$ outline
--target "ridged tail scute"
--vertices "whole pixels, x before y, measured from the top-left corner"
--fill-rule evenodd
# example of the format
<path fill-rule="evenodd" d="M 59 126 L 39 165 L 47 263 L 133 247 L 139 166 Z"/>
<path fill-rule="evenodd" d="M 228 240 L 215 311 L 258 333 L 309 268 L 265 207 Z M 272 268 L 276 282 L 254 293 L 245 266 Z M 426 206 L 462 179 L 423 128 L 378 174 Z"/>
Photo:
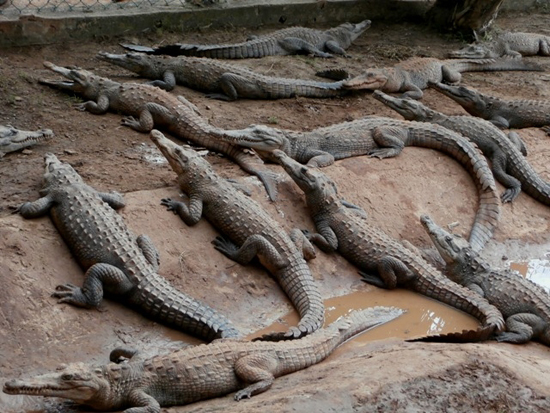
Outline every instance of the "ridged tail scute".
<path fill-rule="evenodd" d="M 242 336 L 230 321 L 210 307 L 175 289 L 168 281 L 161 277 L 151 275 L 143 280 L 136 288 L 129 302 L 135 305 L 145 314 L 166 324 L 172 325 L 179 329 L 209 341 L 218 338 L 238 337 Z"/>
<path fill-rule="evenodd" d="M 464 330 L 461 332 L 449 333 L 445 334 L 428 336 L 405 340 L 408 342 L 435 342 L 458 343 L 464 343 L 485 341 L 491 339 L 496 330 L 496 326 L 490 326 L 474 330 Z"/>
<path fill-rule="evenodd" d="M 474 251 L 481 251 L 489 239 L 491 239 L 498 223 L 500 218 L 501 206 L 500 196 L 495 189 L 485 191 L 481 188 L 479 188 L 479 207 L 477 211 L 469 238 L 469 243 Z"/>
<path fill-rule="evenodd" d="M 150 54 L 156 54 L 155 49 L 150 47 L 138 45 L 128 44 L 124 44 L 120 43 L 120 46 L 128 50 L 130 50 L 136 52 Z"/>
<path fill-rule="evenodd" d="M 497 58 L 493 59 L 473 59 L 451 60 L 446 62 L 455 67 L 461 72 L 466 71 L 472 72 L 479 71 L 546 71 L 543 67 L 533 62 L 525 61 L 523 59 L 503 58 Z"/>
<path fill-rule="evenodd" d="M 341 334 L 340 344 L 357 335 L 370 329 L 386 323 L 400 316 L 406 312 L 405 310 L 395 307 L 384 307 L 378 306 L 352 312 L 348 315 L 339 319 L 335 322 L 331 324 L 328 328 L 337 328 Z"/>

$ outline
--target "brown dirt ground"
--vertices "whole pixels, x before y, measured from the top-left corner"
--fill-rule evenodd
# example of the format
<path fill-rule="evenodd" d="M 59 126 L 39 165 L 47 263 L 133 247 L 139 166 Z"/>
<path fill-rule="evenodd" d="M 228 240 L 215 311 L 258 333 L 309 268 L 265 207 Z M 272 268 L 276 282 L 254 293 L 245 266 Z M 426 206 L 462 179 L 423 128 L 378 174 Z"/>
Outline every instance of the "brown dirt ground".
<path fill-rule="evenodd" d="M 59 362 L 87 361 L 104 363 L 111 348 L 124 343 L 143 348 L 149 353 L 177 348 L 180 340 L 193 343 L 197 341 L 145 319 L 117 303 L 106 300 L 100 311 L 87 311 L 57 304 L 48 296 L 58 283 L 81 283 L 82 273 L 48 219 L 26 221 L 10 212 L 24 201 L 37 199 L 41 182 L 43 153 L 52 152 L 73 165 L 90 185 L 104 191 L 124 192 L 129 205 L 121 212 L 133 232 L 149 234 L 161 253 L 161 274 L 181 289 L 227 314 L 247 334 L 268 326 L 291 309 L 282 292 L 261 268 L 236 266 L 208 245 L 217 233 L 203 220 L 192 230 L 158 204 L 161 197 L 178 196 L 173 172 L 164 164 L 151 164 L 145 157 L 153 150 L 147 136 L 122 127 L 118 113 L 97 116 L 72 109 L 78 98 L 37 85 L 36 79 L 53 76 L 41 66 L 44 59 L 60 65 L 76 65 L 122 81 L 137 80 L 126 72 L 95 59 L 96 51 L 122 52 L 115 40 L 0 50 L 0 122 L 24 129 L 51 128 L 56 134 L 55 140 L 22 153 L 10 154 L 0 161 L 2 184 L 0 188 L 0 282 L 0 379 L 52 370 Z M 548 349 L 536 344 L 518 346 L 489 344 L 456 346 L 401 343 L 395 339 L 348 346 L 325 363 L 276 381 L 271 391 L 238 404 L 228 397 L 167 411 L 269 410 L 274 411 L 449 411 L 550 411 Z M 419 214 L 428 213 L 440 224 L 459 222 L 458 232 L 467 235 L 478 199 L 471 179 L 459 165 L 438 152 L 408 147 L 398 158 L 381 161 L 364 157 L 340 161 L 324 170 L 335 179 L 344 198 L 365 208 L 373 222 L 396 238 L 405 239 L 422 248 L 430 243 L 418 223 Z M 303 130 L 374 114 L 399 117 L 366 94 L 323 100 L 300 98 L 276 101 L 242 100 L 230 103 L 208 100 L 201 93 L 179 87 L 176 92 L 189 98 L 215 126 L 239 129 L 253 123 L 276 123 L 278 127 Z M 349 49 L 354 59 L 321 60 L 303 56 L 279 57 L 236 62 L 266 74 L 290 77 L 312 77 L 316 70 L 343 65 L 356 73 L 364 66 L 384 66 L 415 55 L 441 57 L 447 51 L 461 46 L 460 41 L 411 24 L 389 25 L 374 23 L 372 28 Z M 310 264 L 326 298 L 357 292 L 374 293 L 367 305 L 392 303 L 412 310 L 422 308 L 417 318 L 429 316 L 451 330 L 462 329 L 472 321 L 447 314 L 443 306 L 402 292 L 383 292 L 360 283 L 355 270 L 340 257 L 321 254 Z M 542 258 L 548 242 L 550 210 L 523 194 L 511 205 L 504 206 L 501 224 L 489 246 L 496 252 L 493 263 L 518 252 L 509 248 L 510 240 L 527 247 L 517 259 Z M 224 158 L 209 153 L 208 158 L 223 176 L 238 178 L 253 188 L 253 196 L 286 227 L 312 228 L 299 190 L 281 174 L 280 201 L 269 203 L 260 184 Z M 510 73 L 465 74 L 463 83 L 500 96 L 550 99 L 549 75 L 545 73 Z M 544 178 L 550 179 L 547 160 L 549 138 L 538 128 L 519 131 L 529 148 L 528 159 Z M 56 402 L 0 395 L 0 411 L 67 412 L 73 408 Z M 504 16 L 497 21 L 500 28 L 547 33 L 547 15 Z M 245 30 L 185 34 L 185 42 L 220 42 L 245 37 Z M 404 337 L 425 333 L 415 320 L 407 319 L 406 325 L 384 327 L 384 333 L 373 338 Z M 427 91 L 423 102 L 448 114 L 464 114 L 460 107 L 435 92 Z M 148 44 L 181 41 L 181 35 L 159 33 L 152 37 L 124 39 Z M 532 58 L 545 67 L 550 69 L 550 59 Z M 353 306 L 348 295 L 339 305 Z"/>

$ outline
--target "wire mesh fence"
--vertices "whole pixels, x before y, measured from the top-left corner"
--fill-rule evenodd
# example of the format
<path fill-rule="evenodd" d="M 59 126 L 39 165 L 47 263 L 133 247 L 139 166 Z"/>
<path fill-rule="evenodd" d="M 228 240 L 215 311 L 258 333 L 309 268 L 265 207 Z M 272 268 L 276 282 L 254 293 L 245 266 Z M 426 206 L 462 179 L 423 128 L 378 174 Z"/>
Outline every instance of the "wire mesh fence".
<path fill-rule="evenodd" d="M 55 14 L 70 12 L 93 12 L 107 10 L 111 10 L 135 8 L 154 8 L 168 6 L 172 7 L 181 6 L 189 3 L 185 0 L 88 0 L 0 0 L 0 18 L 12 18 L 22 15 Z"/>

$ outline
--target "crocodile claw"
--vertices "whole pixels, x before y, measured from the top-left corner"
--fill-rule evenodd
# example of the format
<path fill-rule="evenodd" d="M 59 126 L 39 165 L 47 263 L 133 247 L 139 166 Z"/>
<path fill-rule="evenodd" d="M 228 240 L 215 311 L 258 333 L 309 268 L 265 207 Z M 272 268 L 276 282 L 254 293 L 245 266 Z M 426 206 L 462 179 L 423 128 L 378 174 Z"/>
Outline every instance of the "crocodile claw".
<path fill-rule="evenodd" d="M 511 202 L 518 196 L 521 190 L 521 188 L 507 188 L 501 196 L 501 199 L 502 203 L 506 203 Z"/>
<path fill-rule="evenodd" d="M 165 198 L 161 199 L 161 205 L 166 206 L 168 211 L 172 211 L 175 215 L 177 213 L 176 208 L 177 201 L 175 201 L 169 198 Z"/>
<path fill-rule="evenodd" d="M 218 236 L 211 242 L 214 246 L 214 248 L 230 258 L 232 258 L 238 250 L 238 248 L 234 243 L 227 239 L 222 236 Z"/>

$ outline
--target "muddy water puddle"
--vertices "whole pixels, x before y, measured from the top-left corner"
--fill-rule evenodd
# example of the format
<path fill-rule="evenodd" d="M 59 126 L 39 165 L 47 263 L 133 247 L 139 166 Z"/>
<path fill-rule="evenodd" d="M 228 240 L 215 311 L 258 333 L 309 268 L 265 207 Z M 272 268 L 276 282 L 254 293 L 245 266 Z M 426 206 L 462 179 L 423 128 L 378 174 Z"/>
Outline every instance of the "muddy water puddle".
<path fill-rule="evenodd" d="M 468 315 L 441 303 L 410 291 L 400 289 L 391 291 L 376 289 L 374 290 L 361 290 L 345 295 L 325 300 L 326 316 L 325 324 L 328 325 L 339 317 L 345 315 L 354 310 L 377 306 L 393 306 L 401 308 L 407 311 L 404 315 L 388 323 L 366 332 L 354 340 L 364 342 L 388 338 L 399 338 L 406 339 L 436 334 L 441 334 L 461 331 L 465 329 L 476 329 L 479 325 L 476 319 Z M 281 331 L 286 331 L 289 326 L 297 325 L 298 317 L 297 312 L 291 312 L 272 325 L 250 335 L 249 338 L 257 337 L 270 332 Z"/>
<path fill-rule="evenodd" d="M 544 259 L 532 259 L 525 262 L 510 262 L 510 269 L 518 272 L 525 277 L 538 284 L 542 286 L 546 291 L 550 292 L 550 260 Z"/>

